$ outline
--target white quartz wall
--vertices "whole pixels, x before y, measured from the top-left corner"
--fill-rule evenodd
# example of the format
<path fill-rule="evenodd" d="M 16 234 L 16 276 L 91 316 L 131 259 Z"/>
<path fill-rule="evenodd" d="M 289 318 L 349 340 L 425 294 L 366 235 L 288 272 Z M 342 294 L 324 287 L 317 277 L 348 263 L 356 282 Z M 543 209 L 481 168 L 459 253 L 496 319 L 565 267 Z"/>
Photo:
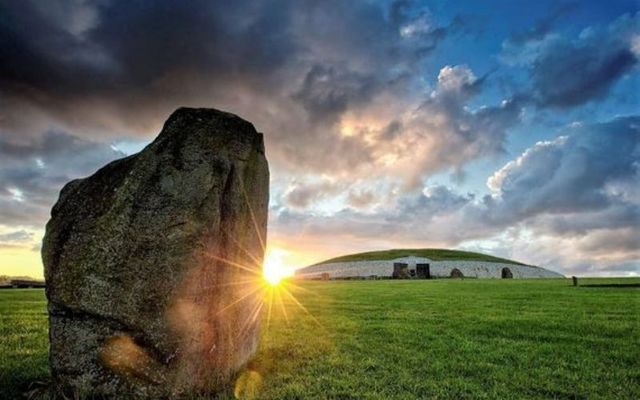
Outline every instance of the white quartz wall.
<path fill-rule="evenodd" d="M 430 263 L 430 274 L 434 277 L 449 277 L 453 268 L 458 268 L 465 277 L 484 278 L 501 278 L 502 268 L 506 267 L 510 269 L 514 278 L 559 278 L 563 275 L 539 267 L 481 261 L 436 261 L 420 257 L 410 256 L 391 260 L 356 261 L 331 263 L 310 266 L 297 271 L 296 275 L 305 278 L 319 278 L 322 273 L 328 273 L 330 278 L 365 277 L 375 276 L 382 277 L 391 277 L 394 263 L 406 263 L 410 269 L 415 269 L 417 263 Z"/>

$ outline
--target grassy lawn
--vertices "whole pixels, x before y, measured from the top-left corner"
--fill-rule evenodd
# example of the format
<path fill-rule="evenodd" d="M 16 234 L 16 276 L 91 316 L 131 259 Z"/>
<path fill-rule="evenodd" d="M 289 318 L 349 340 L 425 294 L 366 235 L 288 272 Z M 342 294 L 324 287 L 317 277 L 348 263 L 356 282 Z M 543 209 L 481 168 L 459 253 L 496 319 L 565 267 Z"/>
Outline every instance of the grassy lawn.
<path fill-rule="evenodd" d="M 46 302 L 43 289 L 2 289 L 0 295 L 0 398 L 15 399 L 33 384 L 48 379 L 48 348 Z"/>
<path fill-rule="evenodd" d="M 640 279 L 598 280 L 581 279 L 581 283 L 595 286 L 574 288 L 565 280 L 443 280 L 423 281 L 362 281 L 304 282 L 298 287 L 288 284 L 289 289 L 309 312 L 302 311 L 287 294 L 281 293 L 282 303 L 275 301 L 271 313 L 265 308 L 261 349 L 241 381 L 261 384 L 257 399 L 301 398 L 362 399 L 466 398 L 513 399 L 529 398 L 586 399 L 640 399 L 640 289 L 630 284 L 640 284 Z M 47 381 L 47 338 L 44 293 L 37 290 L 2 290 L 0 294 L 0 384 L 4 398 L 15 398 L 33 381 Z M 234 397 L 231 389 L 220 398 Z"/>
<path fill-rule="evenodd" d="M 438 261 L 449 260 L 460 260 L 479 261 L 496 262 L 520 265 L 526 264 L 511 260 L 480 253 L 456 250 L 444 249 L 434 249 L 427 248 L 423 249 L 396 249 L 359 253 L 342 256 L 323 261 L 319 264 L 338 262 L 381 260 L 389 260 L 402 257 L 410 256 L 423 257 Z"/>

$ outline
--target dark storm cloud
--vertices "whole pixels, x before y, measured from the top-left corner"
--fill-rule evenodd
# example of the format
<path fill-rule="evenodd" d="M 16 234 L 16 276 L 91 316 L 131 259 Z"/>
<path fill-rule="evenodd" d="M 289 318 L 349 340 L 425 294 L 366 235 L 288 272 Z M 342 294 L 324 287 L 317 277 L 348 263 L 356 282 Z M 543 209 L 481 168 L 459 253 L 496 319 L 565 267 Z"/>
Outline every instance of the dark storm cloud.
<path fill-rule="evenodd" d="M 618 80 L 636 68 L 639 60 L 640 14 L 621 16 L 606 27 L 591 27 L 583 30 L 577 38 L 573 40 L 550 31 L 551 24 L 544 24 L 543 28 L 533 30 L 529 35 L 525 34 L 515 36 L 503 43 L 502 59 L 508 63 L 528 65 L 534 98 L 540 107 L 568 108 L 580 105 L 604 97 Z"/>
<path fill-rule="evenodd" d="M 394 97 L 412 107 L 420 101 L 410 99 L 409 91 L 421 82 L 425 57 L 448 37 L 464 31 L 464 19 L 455 17 L 448 21 L 439 21 L 417 2 L 402 2 L 402 12 L 389 13 L 385 5 L 364 1 L 250 1 L 133 1 L 126 4 L 108 1 L 12 2 L 0 0 L 2 10 L 0 22 L 0 128 L 8 135 L 37 137 L 53 127 L 80 136 L 105 139 L 123 136 L 150 136 L 158 131 L 164 119 L 178 106 L 210 106 L 230 110 L 250 120 L 264 133 L 272 162 L 282 168 L 325 173 L 362 170 L 371 165 L 376 146 L 360 137 L 342 135 L 338 121 L 348 112 L 375 113 L 367 109 L 382 96 Z"/>
<path fill-rule="evenodd" d="M 20 108 L 36 108 L 50 118 L 74 127 L 95 129 L 95 125 L 102 122 L 72 111 L 87 101 L 114 120 L 130 120 L 156 117 L 161 109 L 167 114 L 178 105 L 206 99 L 213 100 L 223 91 L 270 91 L 274 102 L 295 92 L 312 117 L 316 119 L 343 111 L 349 102 L 358 98 L 365 100 L 375 87 L 396 80 L 409 73 L 425 52 L 424 46 L 435 47 L 458 23 L 453 23 L 451 28 L 437 25 L 432 20 L 427 27 L 419 23 L 422 14 L 388 20 L 381 6 L 363 2 L 270 0 L 266 2 L 244 0 L 231 2 L 200 0 L 184 2 L 164 1 L 132 1 L 125 4 L 107 1 L 65 1 L 46 4 L 36 1 L 2 2 L 0 25 L 0 83 L 3 88 L 4 126 L 17 127 L 22 123 L 10 114 Z M 388 75 L 380 63 L 396 66 L 395 73 Z M 399 29 L 417 24 L 404 38 Z M 136 121 L 132 129 L 144 124 Z M 112 122 L 118 128 L 125 124 Z"/>
<path fill-rule="evenodd" d="M 297 53 L 295 39 L 289 31 L 291 8 L 287 1 L 274 0 L 269 2 L 223 1 L 156 2 L 136 1 L 124 3 L 108 1 L 64 2 L 67 10 L 60 17 L 50 11 L 56 8 L 57 2 L 45 3 L 35 1 L 3 2 L 0 23 L 0 83 L 2 90 L 0 124 L 6 130 L 27 132 L 54 124 L 77 133 L 150 133 L 157 129 L 165 117 L 179 105 L 212 104 L 221 91 L 237 90 L 246 85 L 257 91 L 277 88 L 280 77 L 275 73 Z"/>
<path fill-rule="evenodd" d="M 0 169 L 0 220 L 3 225 L 25 226 L 41 228 L 48 218 L 49 211 L 63 185 L 73 179 L 87 176 L 106 163 L 125 155 L 107 144 L 93 142 L 60 132 L 49 132 L 40 140 L 18 143 L 5 135 L 0 135 L 0 157 L 7 161 Z"/>
<path fill-rule="evenodd" d="M 533 147 L 495 173 L 489 180 L 490 187 L 498 193 L 500 201 L 497 206 L 500 215 L 522 218 L 542 213 L 568 213 L 598 211 L 621 203 L 632 205 L 635 194 L 630 191 L 639 182 L 640 142 L 640 116 L 618 118 L 608 122 L 595 124 L 577 124 L 562 133 L 566 134 L 552 141 L 538 143 Z"/>
<path fill-rule="evenodd" d="M 208 105 L 229 109 L 253 121 L 266 135 L 272 163 L 285 171 L 334 173 L 341 170 L 342 182 L 293 186 L 284 199 L 290 206 L 302 208 L 317 200 L 347 189 L 349 203 L 356 207 L 366 207 L 373 199 L 368 190 L 343 183 L 357 170 L 369 170 L 383 149 L 358 136 L 343 136 L 337 123 L 346 112 L 362 111 L 364 121 L 377 114 L 377 106 L 367 109 L 381 95 L 407 103 L 403 107 L 414 107 L 423 100 L 407 99 L 407 89 L 422 79 L 421 61 L 448 36 L 463 30 L 464 20 L 439 21 L 416 2 L 402 2 L 402 12 L 389 17 L 382 6 L 368 2 L 274 0 L 266 2 L 240 1 L 231 3 L 222 1 L 160 2 L 133 1 L 126 4 L 106 1 L 3 2 L 0 23 L 0 126 L 3 130 L 1 156 L 12 161 L 0 167 L 0 191 L 4 224 L 43 225 L 60 188 L 67 180 L 84 175 L 121 154 L 98 141 L 121 136 L 155 133 L 164 119 L 177 105 Z M 396 141 L 403 136 L 403 122 L 392 117 L 386 124 L 385 138 Z M 423 131 L 421 137 L 432 136 L 437 143 L 447 143 L 446 131 Z M 444 167 L 452 160 L 440 160 L 432 169 Z M 53 127 L 71 134 L 46 133 Z M 478 152 L 462 157 L 468 161 Z M 473 92 L 471 83 L 463 91 Z"/>
<path fill-rule="evenodd" d="M 603 97 L 608 91 L 612 84 L 637 64 L 638 59 L 629 49 L 615 46 L 611 48 L 605 44 L 577 48 L 566 43 L 559 42 L 549 45 L 537 60 L 532 72 L 532 78 L 538 92 L 542 105 L 562 107 L 567 107 L 579 105 L 591 100 Z M 567 53 L 570 58 L 563 58 Z"/>
<path fill-rule="evenodd" d="M 0 30 L 2 63 L 0 69 L 3 84 L 16 85 L 24 84 L 45 92 L 54 91 L 61 97 L 93 94 L 97 91 L 105 96 L 116 95 L 118 90 L 147 87 L 159 79 L 181 69 L 196 73 L 213 74 L 212 78 L 220 79 L 216 74 L 236 74 L 249 76 L 256 73 L 267 74 L 282 65 L 294 50 L 291 36 L 284 30 L 289 26 L 286 0 L 268 3 L 239 1 L 232 2 L 192 1 L 179 3 L 166 1 L 131 1 L 124 7 L 117 2 L 86 2 L 84 6 L 91 10 L 85 18 L 91 19 L 82 31 L 70 30 L 71 15 L 66 18 L 52 18 L 47 7 L 37 2 L 4 2 L 2 6 L 3 18 Z M 83 3 L 68 2 L 70 12 Z"/>
<path fill-rule="evenodd" d="M 332 122 L 352 105 L 368 101 L 379 84 L 372 75 L 365 75 L 350 71 L 337 72 L 334 68 L 315 64 L 306 75 L 299 91 L 294 95 L 294 99 L 301 101 L 303 106 L 314 120 L 322 120 Z"/>

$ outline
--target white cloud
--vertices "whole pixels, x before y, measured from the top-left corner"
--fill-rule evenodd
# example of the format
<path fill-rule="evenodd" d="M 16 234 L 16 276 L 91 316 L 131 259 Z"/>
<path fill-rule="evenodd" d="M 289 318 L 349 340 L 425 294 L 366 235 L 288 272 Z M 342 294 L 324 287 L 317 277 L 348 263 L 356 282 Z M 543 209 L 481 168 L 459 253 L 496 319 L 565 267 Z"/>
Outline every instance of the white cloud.
<path fill-rule="evenodd" d="M 273 215 L 271 225 L 280 237 L 292 237 L 301 231 L 312 236 L 314 241 L 351 240 L 354 244 L 352 251 L 370 249 L 371 242 L 383 247 L 439 246 L 487 249 L 494 253 L 529 263 L 543 265 L 568 274 L 640 274 L 640 202 L 635 188 L 640 186 L 638 163 L 640 159 L 640 117 L 628 117 L 595 124 L 572 124 L 561 131 L 556 139 L 537 143 L 494 173 L 487 181 L 494 195 L 479 198 L 471 194 L 461 194 L 449 187 L 431 186 L 399 195 L 374 212 L 355 209 L 347 209 L 319 216 L 284 209 Z"/>

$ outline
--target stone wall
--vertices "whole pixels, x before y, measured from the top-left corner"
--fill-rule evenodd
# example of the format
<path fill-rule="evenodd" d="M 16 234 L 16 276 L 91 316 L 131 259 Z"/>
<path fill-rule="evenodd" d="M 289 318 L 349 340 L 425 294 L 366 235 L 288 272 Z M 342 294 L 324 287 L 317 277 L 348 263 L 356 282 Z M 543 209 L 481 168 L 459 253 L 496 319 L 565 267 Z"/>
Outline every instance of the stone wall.
<path fill-rule="evenodd" d="M 514 278 L 560 278 L 564 275 L 539 267 L 514 264 L 479 261 L 437 261 L 421 257 L 409 256 L 390 260 L 353 261 L 322 264 L 315 265 L 300 269 L 296 272 L 296 276 L 308 279 L 319 278 L 322 273 L 328 273 L 331 279 L 357 277 L 365 278 L 373 276 L 388 278 L 392 276 L 394 263 L 405 263 L 409 265 L 409 269 L 416 269 L 416 263 L 430 263 L 430 273 L 432 277 L 437 278 L 449 277 L 454 268 L 459 269 L 465 277 L 478 278 L 501 278 L 503 268 L 509 268 Z"/>

